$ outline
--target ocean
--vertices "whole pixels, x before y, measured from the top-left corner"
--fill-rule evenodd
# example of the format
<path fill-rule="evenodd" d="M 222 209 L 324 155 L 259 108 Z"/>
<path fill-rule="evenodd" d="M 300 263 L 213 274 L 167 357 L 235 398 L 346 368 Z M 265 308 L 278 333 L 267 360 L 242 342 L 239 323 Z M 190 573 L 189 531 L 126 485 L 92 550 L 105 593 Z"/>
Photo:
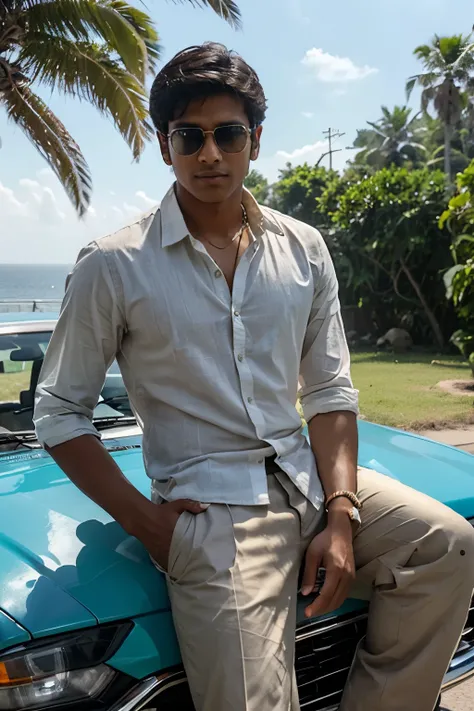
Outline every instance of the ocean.
<path fill-rule="evenodd" d="M 73 265 L 17 265 L 0 264 L 0 299 L 13 299 L 17 300 L 32 299 L 63 299 L 65 280 Z"/>

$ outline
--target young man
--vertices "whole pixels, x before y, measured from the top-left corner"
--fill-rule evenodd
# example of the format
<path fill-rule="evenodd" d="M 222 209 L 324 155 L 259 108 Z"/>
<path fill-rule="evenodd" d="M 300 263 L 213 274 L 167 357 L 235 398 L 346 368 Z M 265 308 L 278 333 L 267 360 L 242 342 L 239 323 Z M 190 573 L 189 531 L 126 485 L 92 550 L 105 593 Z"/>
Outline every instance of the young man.
<path fill-rule="evenodd" d="M 216 43 L 181 51 L 156 77 L 149 104 L 164 161 L 175 170 L 176 182 L 160 205 L 136 223 L 83 249 L 69 280 L 61 314 L 44 363 L 34 414 L 38 436 L 73 482 L 143 543 L 158 567 L 166 572 L 174 619 L 196 711 L 297 711 L 299 704 L 293 669 L 298 574 L 303 564 L 302 592 L 308 596 L 307 617 L 336 609 L 348 595 L 355 577 L 372 591 L 368 634 L 358 650 L 341 707 L 342 711 L 433 711 L 445 672 L 464 625 L 474 583 L 474 533 L 468 523 L 446 507 L 374 471 L 357 469 L 357 393 L 353 388 L 333 266 L 323 240 L 315 229 L 258 204 L 242 186 L 250 164 L 258 155 L 266 102 L 257 74 L 239 57 Z M 90 420 L 107 370 L 116 356 L 137 418 L 142 426 L 145 467 L 152 482 L 152 502 L 132 487 L 102 445 Z M 302 398 L 311 444 L 304 438 L 295 406 L 299 377 L 303 383 Z M 320 597 L 314 597 L 318 568 L 328 571 Z"/>

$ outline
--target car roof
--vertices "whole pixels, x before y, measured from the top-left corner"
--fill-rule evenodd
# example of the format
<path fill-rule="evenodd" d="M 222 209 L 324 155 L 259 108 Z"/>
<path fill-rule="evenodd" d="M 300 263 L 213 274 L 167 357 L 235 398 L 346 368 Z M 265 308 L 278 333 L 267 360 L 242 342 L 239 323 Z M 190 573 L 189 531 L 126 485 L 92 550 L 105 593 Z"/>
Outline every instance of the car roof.
<path fill-rule="evenodd" d="M 11 319 L 7 320 L 0 319 L 0 335 L 27 333 L 39 333 L 52 332 L 56 326 L 57 320 L 57 314 L 47 314 L 45 313 L 41 319 L 29 320 L 18 319 L 14 320 Z M 11 316 L 16 314 L 8 314 Z"/>

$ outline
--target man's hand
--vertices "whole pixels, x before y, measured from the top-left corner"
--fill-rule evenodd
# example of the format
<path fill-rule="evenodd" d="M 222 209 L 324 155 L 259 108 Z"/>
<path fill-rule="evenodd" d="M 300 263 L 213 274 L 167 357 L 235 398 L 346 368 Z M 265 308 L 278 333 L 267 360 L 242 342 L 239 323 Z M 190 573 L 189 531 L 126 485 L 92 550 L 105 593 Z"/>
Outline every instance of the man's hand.
<path fill-rule="evenodd" d="M 207 509 L 208 505 L 186 499 L 179 499 L 175 501 L 159 504 L 150 503 L 146 510 L 142 512 L 140 516 L 130 527 L 132 533 L 145 547 L 155 562 L 167 571 L 170 546 L 174 530 L 179 517 L 183 511 L 187 511 L 196 515 Z"/>
<path fill-rule="evenodd" d="M 305 616 L 310 617 L 327 613 L 339 608 L 347 598 L 352 584 L 355 578 L 355 566 L 353 548 L 353 538 L 351 522 L 349 517 L 345 511 L 330 511 L 327 528 L 312 540 L 306 552 L 304 572 L 302 583 L 302 595 L 308 595 L 315 590 L 316 577 L 319 568 L 323 566 L 326 570 L 326 579 L 319 595 L 312 603 L 305 608 Z"/>

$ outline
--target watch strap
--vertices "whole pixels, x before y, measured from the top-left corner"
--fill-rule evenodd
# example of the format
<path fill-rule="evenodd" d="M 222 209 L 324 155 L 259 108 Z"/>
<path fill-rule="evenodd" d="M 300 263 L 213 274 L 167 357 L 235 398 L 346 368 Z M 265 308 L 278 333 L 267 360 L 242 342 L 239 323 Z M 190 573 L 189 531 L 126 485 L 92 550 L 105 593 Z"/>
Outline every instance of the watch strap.
<path fill-rule="evenodd" d="M 325 504 L 325 508 L 328 509 L 329 504 L 333 501 L 338 498 L 347 498 L 353 505 L 356 509 L 361 510 L 362 508 L 362 504 L 355 493 L 347 490 L 339 490 L 330 495 L 326 500 Z"/>

